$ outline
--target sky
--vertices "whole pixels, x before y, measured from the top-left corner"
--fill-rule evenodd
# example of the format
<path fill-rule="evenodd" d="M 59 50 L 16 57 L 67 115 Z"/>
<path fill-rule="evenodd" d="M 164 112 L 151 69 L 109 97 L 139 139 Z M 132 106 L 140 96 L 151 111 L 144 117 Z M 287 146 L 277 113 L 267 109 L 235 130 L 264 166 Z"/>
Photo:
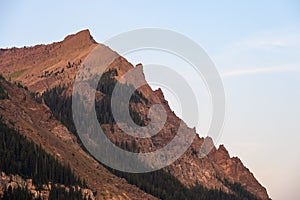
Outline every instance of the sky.
<path fill-rule="evenodd" d="M 45 1 L 0 1 L 0 48 L 31 46 L 37 44 L 45 44 L 61 40 L 67 35 L 83 29 L 89 29 L 93 37 L 99 42 L 103 42 L 117 34 L 139 28 L 152 27 L 167 29 L 183 34 L 199 44 L 207 53 L 213 61 L 222 78 L 226 97 L 226 116 L 221 138 L 215 144 L 224 143 L 231 156 L 239 156 L 245 165 L 253 172 L 255 176 L 267 189 L 269 195 L 274 199 L 300 199 L 300 176 L 298 172 L 300 168 L 300 122 L 300 1 L 171 1 L 167 0 L 163 1 L 154 0 L 150 1 L 83 1 L 75 3 L 74 1 Z M 209 125 L 211 116 L 211 108 L 209 96 L 202 80 L 198 78 L 191 81 L 197 94 L 200 112 L 199 116 L 200 122 L 197 126 L 197 131 L 204 136 Z M 180 71 L 185 64 L 169 56 L 152 52 L 138 53 L 125 57 L 134 64 L 141 62 L 145 64 L 155 61 L 165 62 Z M 172 95 L 164 91 L 173 109 L 178 112 L 178 106 Z"/>

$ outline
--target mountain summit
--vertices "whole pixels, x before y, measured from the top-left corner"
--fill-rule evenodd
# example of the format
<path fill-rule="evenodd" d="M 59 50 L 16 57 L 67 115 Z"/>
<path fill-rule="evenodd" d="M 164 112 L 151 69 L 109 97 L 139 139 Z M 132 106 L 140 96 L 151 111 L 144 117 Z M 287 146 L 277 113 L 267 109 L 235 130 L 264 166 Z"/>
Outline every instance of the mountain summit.
<path fill-rule="evenodd" d="M 214 147 L 210 153 L 203 158 L 199 158 L 199 150 L 204 140 L 197 135 L 194 129 L 184 126 L 184 131 L 196 134 L 194 141 L 187 151 L 174 163 L 157 172 L 139 175 L 123 173 L 110 169 L 98 162 L 86 152 L 79 139 L 72 119 L 71 104 L 71 92 L 75 77 L 83 61 L 92 50 L 99 45 L 103 47 L 103 58 L 113 52 L 109 47 L 99 44 L 95 41 L 88 30 L 84 30 L 68 36 L 63 41 L 45 45 L 38 45 L 31 47 L 4 49 L 0 49 L 0 72 L 6 80 L 1 79 L 2 92 L 9 97 L 0 100 L 0 113 L 4 121 L 9 127 L 16 129 L 30 140 L 39 145 L 48 153 L 58 158 L 61 163 L 68 164 L 75 173 L 86 180 L 87 186 L 97 193 L 96 198 L 101 199 L 153 199 L 157 198 L 164 199 L 175 198 L 180 199 L 201 198 L 238 199 L 260 199 L 265 200 L 269 199 L 266 189 L 259 183 L 249 169 L 245 167 L 239 158 L 230 156 L 224 145 Z M 174 138 L 174 132 L 178 127 L 181 121 L 170 108 L 161 90 L 153 91 L 148 84 L 137 90 L 130 104 L 132 118 L 138 125 L 144 125 L 148 123 L 148 111 L 151 106 L 157 104 L 163 105 L 167 114 L 167 120 L 161 131 L 156 135 L 150 138 L 136 138 L 124 134 L 112 117 L 110 108 L 111 90 L 115 83 L 123 74 L 132 69 L 140 71 L 140 79 L 144 79 L 141 65 L 135 67 L 124 58 L 119 56 L 109 65 L 105 75 L 106 79 L 99 83 L 95 100 L 98 119 L 107 136 L 113 143 L 121 148 L 135 152 L 149 152 L 162 147 Z M 170 192 L 170 187 L 178 191 Z"/>
<path fill-rule="evenodd" d="M 31 47 L 18 48 L 4 49 L 0 49 L 0 62 L 2 75 L 12 82 L 21 82 L 33 91 L 43 93 L 47 88 L 51 88 L 60 84 L 70 83 L 75 74 L 77 69 L 81 62 L 94 47 L 98 45 L 90 34 L 89 30 L 84 30 L 75 34 L 67 36 L 63 41 L 54 43 L 47 45 L 38 45 Z M 69 71 L 65 74 L 61 73 L 62 69 Z"/>

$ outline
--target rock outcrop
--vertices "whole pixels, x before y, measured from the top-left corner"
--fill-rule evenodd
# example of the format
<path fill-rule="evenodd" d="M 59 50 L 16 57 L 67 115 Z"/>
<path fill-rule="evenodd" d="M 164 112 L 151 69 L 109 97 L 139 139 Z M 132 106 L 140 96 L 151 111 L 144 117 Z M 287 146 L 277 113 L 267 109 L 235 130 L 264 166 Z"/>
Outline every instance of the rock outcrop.
<path fill-rule="evenodd" d="M 3 196 L 4 192 L 9 190 L 9 189 L 13 190 L 17 188 L 20 188 L 28 190 L 30 194 L 32 194 L 33 198 L 36 199 L 41 199 L 48 200 L 49 198 L 50 191 L 53 186 L 63 189 L 67 192 L 69 192 L 71 188 L 72 189 L 77 191 L 81 191 L 82 195 L 84 199 L 89 199 L 94 200 L 95 198 L 93 193 L 91 189 L 85 188 L 81 188 L 78 186 L 67 186 L 60 184 L 54 184 L 50 182 L 48 183 L 43 184 L 41 188 L 38 187 L 32 183 L 32 179 L 24 179 L 19 175 L 12 175 L 14 174 L 7 175 L 3 172 L 1 172 L 0 181 L 0 198 Z"/>

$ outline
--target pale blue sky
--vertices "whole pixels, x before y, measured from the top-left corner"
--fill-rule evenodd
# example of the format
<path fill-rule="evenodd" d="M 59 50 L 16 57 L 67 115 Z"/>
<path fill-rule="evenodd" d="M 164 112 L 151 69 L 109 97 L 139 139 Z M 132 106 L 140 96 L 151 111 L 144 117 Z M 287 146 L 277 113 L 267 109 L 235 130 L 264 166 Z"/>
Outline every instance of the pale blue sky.
<path fill-rule="evenodd" d="M 300 199 L 299 185 L 300 151 L 299 145 L 300 139 L 300 38 L 300 1 L 295 1 L 183 1 L 107 1 L 103 2 L 83 1 L 76 3 L 72 1 L 49 1 L 45 3 L 41 1 L 0 1 L 0 47 L 27 46 L 43 43 L 49 43 L 61 40 L 67 35 L 88 28 L 97 42 L 102 42 L 117 34 L 137 28 L 152 27 L 166 28 L 184 34 L 202 46 L 213 60 L 223 79 L 227 100 L 226 120 L 221 140 L 217 143 L 224 143 L 231 155 L 238 155 L 266 188 L 273 199 Z M 200 132 L 205 132 L 205 127 L 209 122 L 209 114 L 204 114 L 201 118 L 204 122 L 196 128 Z M 203 100 L 200 106 L 205 112 L 209 113 L 207 100 Z M 138 60 L 137 56 L 129 56 L 129 60 L 134 62 Z M 139 58 L 143 63 L 147 63 L 147 58 Z"/>

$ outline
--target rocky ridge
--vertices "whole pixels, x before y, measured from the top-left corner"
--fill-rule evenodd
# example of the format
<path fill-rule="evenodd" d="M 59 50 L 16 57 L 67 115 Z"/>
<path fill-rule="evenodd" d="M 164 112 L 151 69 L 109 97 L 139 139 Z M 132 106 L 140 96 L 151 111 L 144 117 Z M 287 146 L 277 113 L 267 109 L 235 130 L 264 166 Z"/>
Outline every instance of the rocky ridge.
<path fill-rule="evenodd" d="M 98 45 L 92 38 L 87 30 L 67 37 L 61 42 L 55 43 L 48 45 L 38 45 L 34 47 L 30 47 L 17 49 L 0 49 L 0 71 L 8 80 L 20 82 L 31 91 L 41 93 L 48 89 L 54 88 L 59 85 L 69 85 L 69 91 L 71 91 L 71 85 L 83 59 Z M 189 187 L 198 184 L 200 184 L 207 188 L 217 188 L 229 193 L 233 192 L 224 183 L 225 179 L 232 183 L 240 183 L 247 190 L 256 196 L 261 199 L 269 199 L 266 189 L 256 180 L 254 176 L 242 163 L 239 158 L 231 158 L 223 145 L 218 148 L 214 148 L 206 157 L 199 159 L 199 150 L 204 140 L 198 136 L 194 130 L 186 126 L 184 130 L 195 132 L 195 139 L 191 146 L 185 154 L 174 163 L 166 168 L 165 170 L 173 175 L 185 185 Z M 167 122 L 160 133 L 150 139 L 140 140 L 136 140 L 143 151 L 152 151 L 163 146 L 174 137 L 174 131 L 176 131 L 181 121 L 170 108 L 161 91 L 161 90 L 154 91 L 147 85 L 139 89 L 142 94 L 150 101 L 149 105 L 135 104 L 134 109 L 139 111 L 145 120 L 148 111 L 147 106 L 158 103 L 164 105 L 168 116 Z M 112 62 L 108 69 L 118 69 L 118 78 L 131 69 L 140 70 L 141 73 L 139 79 L 144 79 L 141 64 L 136 68 L 125 59 L 120 56 Z M 131 142 L 133 139 L 129 136 L 124 136 L 119 128 L 115 125 L 114 132 L 107 132 L 108 137 L 114 142 L 118 140 Z M 57 135 L 64 135 L 65 142 L 70 143 L 74 142 L 74 136 L 64 133 L 68 131 L 63 126 L 57 127 L 47 127 L 49 133 L 55 134 L 55 130 L 61 133 Z M 43 103 L 40 112 L 46 111 L 45 119 L 39 120 L 41 124 L 50 119 L 51 113 Z M 20 121 L 18 114 L 12 115 L 15 111 L 7 115 L 8 119 Z M 22 131 L 29 130 L 24 130 L 25 118 L 18 127 Z M 57 153 L 58 157 L 65 157 L 61 153 Z M 103 46 L 106 51 L 112 51 L 107 47 Z M 11 110 L 7 106 L 2 104 L 7 110 Z M 44 143 L 45 148 L 51 148 Z M 39 144 L 43 141 L 36 139 Z M 65 94 L 70 96 L 70 92 Z M 64 144 L 60 144 L 62 149 Z M 29 117 L 31 121 L 35 120 Z M 10 105 L 15 107 L 17 105 Z M 103 126 L 110 126 L 104 124 Z"/>

